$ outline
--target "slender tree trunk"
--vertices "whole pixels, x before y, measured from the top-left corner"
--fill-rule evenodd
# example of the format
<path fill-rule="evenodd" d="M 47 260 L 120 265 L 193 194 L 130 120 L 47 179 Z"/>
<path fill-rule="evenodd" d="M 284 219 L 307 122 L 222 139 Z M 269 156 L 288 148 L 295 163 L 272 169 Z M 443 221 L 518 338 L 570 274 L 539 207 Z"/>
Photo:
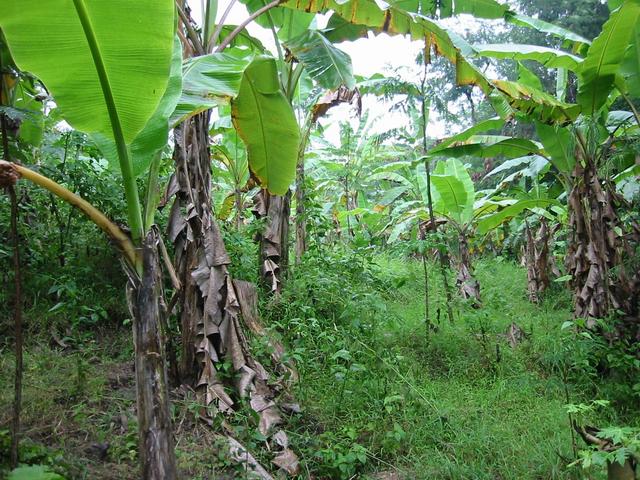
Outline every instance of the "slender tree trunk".
<path fill-rule="evenodd" d="M 172 429 L 164 345 L 162 341 L 162 317 L 166 314 L 163 295 L 162 280 L 158 249 L 158 240 L 157 235 L 153 229 L 145 239 L 142 246 L 143 270 L 142 278 L 138 280 L 130 276 L 129 288 L 134 324 L 133 322 L 139 439 L 139 452 L 142 469 L 142 479 L 147 480 L 171 480 L 177 477 Z"/>
<path fill-rule="evenodd" d="M 235 226 L 236 230 L 239 230 L 242 223 L 242 212 L 243 208 L 242 201 L 242 191 L 236 186 L 234 193 L 234 202 L 236 211 L 235 222 Z"/>
<path fill-rule="evenodd" d="M 533 303 L 539 303 L 538 290 L 538 283 L 535 256 L 535 240 L 533 237 L 528 221 L 525 226 L 525 237 L 526 237 L 524 258 L 527 271 L 527 279 L 529 300 Z"/>
<path fill-rule="evenodd" d="M 446 254 L 440 249 L 438 249 L 438 256 L 442 280 L 445 293 L 447 313 L 450 323 L 454 322 L 452 305 L 453 303 L 451 288 L 449 284 L 447 270 L 447 262 Z M 426 98 L 426 73 L 427 66 L 425 62 L 424 69 L 424 75 L 421 84 L 421 90 L 422 100 L 421 104 L 422 116 L 422 133 L 423 151 L 426 156 L 427 150 L 427 141 L 426 137 L 428 112 L 428 104 Z M 429 216 L 429 222 L 427 231 L 432 231 L 435 235 L 438 227 L 433 210 L 433 205 L 431 185 L 431 177 L 429 161 L 425 158 L 425 166 L 427 185 L 427 200 Z M 429 297 L 428 284 L 425 284 L 425 296 Z M 427 323 L 431 323 L 427 312 Z M 424 302 L 428 305 L 428 297 Z"/>
<path fill-rule="evenodd" d="M 20 255 L 20 242 L 18 226 L 18 220 L 19 212 L 15 185 L 18 177 L 8 173 L 0 176 L 0 187 L 4 186 L 10 199 L 11 209 L 10 226 L 13 245 L 14 291 L 14 318 L 15 340 L 15 351 L 16 359 L 15 368 L 14 395 L 10 455 L 10 464 L 12 468 L 17 467 L 19 460 L 20 422 L 22 397 L 23 357 L 22 278 Z M 0 126 L 2 137 L 2 147 L 3 157 L 6 161 L 10 161 L 7 121 L 4 114 L 0 114 Z"/>
<path fill-rule="evenodd" d="M 526 225 L 526 240 L 525 253 L 527 271 L 529 300 L 534 303 L 539 303 L 541 297 L 548 288 L 550 283 L 550 277 L 549 272 L 552 266 L 549 256 L 549 247 L 550 231 L 546 220 L 544 217 L 540 219 L 540 226 L 534 238 L 528 223 Z"/>
<path fill-rule="evenodd" d="M 19 460 L 20 422 L 22 396 L 23 358 L 23 336 L 22 313 L 22 279 L 20 255 L 20 244 L 18 226 L 18 201 L 14 186 L 9 186 L 7 189 L 10 199 L 11 205 L 11 234 L 13 241 L 14 293 L 15 353 L 16 357 L 12 432 L 10 459 L 12 468 L 17 467 Z"/>
<path fill-rule="evenodd" d="M 429 308 L 430 308 L 429 295 L 429 287 L 428 270 L 428 266 L 426 256 L 426 251 L 423 251 L 421 255 L 422 259 L 423 272 L 424 280 L 424 292 L 425 314 L 425 320 L 426 332 L 427 338 L 432 327 Z"/>

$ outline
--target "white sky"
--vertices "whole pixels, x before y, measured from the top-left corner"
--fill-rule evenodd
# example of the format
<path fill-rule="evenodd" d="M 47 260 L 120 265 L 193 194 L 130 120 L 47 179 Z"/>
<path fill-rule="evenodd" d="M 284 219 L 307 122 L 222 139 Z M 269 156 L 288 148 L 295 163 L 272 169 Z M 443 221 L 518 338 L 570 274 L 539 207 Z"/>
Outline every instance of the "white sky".
<path fill-rule="evenodd" d="M 415 60 L 423 44 L 416 41 L 410 41 L 407 37 L 382 34 L 374 36 L 371 32 L 367 38 L 362 38 L 352 42 L 345 42 L 336 45 L 351 56 L 354 75 L 370 76 L 375 73 L 385 73 L 402 66 L 408 72 L 417 71 Z M 368 94 L 363 100 L 363 111 L 369 111 L 369 122 L 376 122 L 371 133 L 377 133 L 402 126 L 408 119 L 399 112 L 389 112 L 389 104 Z M 327 139 L 335 143 L 339 138 L 339 129 L 338 122 L 347 120 L 357 124 L 347 105 L 334 107 L 321 123 L 326 127 L 324 134 Z M 253 22 L 247 26 L 248 33 L 257 38 L 276 56 L 274 40 L 271 32 Z M 236 1 L 225 23 L 237 25 L 249 16 L 243 3 Z M 432 135 L 443 137 L 457 132 L 445 132 L 445 126 L 432 115 L 429 129 Z M 188 0 L 194 20 L 200 24 L 203 6 L 201 0 Z M 448 25 L 456 30 L 474 28 L 474 22 L 470 17 L 466 19 L 457 17 L 456 23 Z M 220 0 L 218 7 L 218 21 L 228 4 L 229 0 Z M 317 16 L 319 27 L 325 26 L 329 16 Z"/>

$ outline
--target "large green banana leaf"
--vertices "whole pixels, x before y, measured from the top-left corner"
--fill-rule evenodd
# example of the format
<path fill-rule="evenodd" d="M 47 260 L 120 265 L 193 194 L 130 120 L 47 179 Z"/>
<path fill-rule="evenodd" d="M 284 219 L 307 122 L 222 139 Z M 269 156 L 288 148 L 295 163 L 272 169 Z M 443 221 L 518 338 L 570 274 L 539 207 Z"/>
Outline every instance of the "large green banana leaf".
<path fill-rule="evenodd" d="M 553 199 L 544 199 L 539 198 L 535 199 L 522 199 L 511 205 L 510 205 L 503 209 L 479 219 L 477 225 L 477 230 L 479 234 L 484 234 L 503 223 L 511 219 L 527 209 L 542 208 L 548 207 L 552 205 L 559 205 L 559 202 Z"/>
<path fill-rule="evenodd" d="M 380 171 L 373 173 L 367 177 L 367 182 L 370 183 L 381 180 L 384 180 L 397 183 L 404 185 L 408 189 L 413 188 L 413 184 L 409 179 L 402 175 L 398 173 L 390 171 Z"/>
<path fill-rule="evenodd" d="M 580 78 L 578 94 L 578 101 L 583 109 L 583 113 L 593 114 L 604 105 L 613 87 L 626 51 L 633 38 L 640 16 L 640 0 L 627 0 L 611 14 L 609 19 L 603 26 L 602 32 L 593 42 L 584 61 L 578 73 Z"/>
<path fill-rule="evenodd" d="M 571 173 L 575 164 L 574 148 L 575 144 L 574 138 L 572 132 L 567 128 L 547 125 L 540 122 L 536 122 L 536 131 L 553 165 L 561 172 L 567 174 Z"/>
<path fill-rule="evenodd" d="M 544 91 L 544 88 L 540 79 L 537 75 L 520 62 L 518 62 L 518 78 L 517 82 L 525 86 L 537 89 L 537 90 Z"/>
<path fill-rule="evenodd" d="M 247 148 L 250 170 L 272 194 L 284 195 L 295 176 L 295 168 L 300 135 L 298 125 L 291 106 L 281 91 L 279 83 L 277 67 L 274 58 L 262 56 L 256 58 L 246 69 L 241 84 L 238 96 L 231 102 L 233 123 Z"/>
<path fill-rule="evenodd" d="M 297 60 L 302 63 L 309 74 L 314 79 L 323 87 L 329 89 L 335 89 L 343 85 L 351 90 L 355 88 L 356 83 L 352 71 L 351 57 L 336 47 L 317 30 L 308 30 L 285 43 L 286 47 Z"/>
<path fill-rule="evenodd" d="M 440 9 L 445 13 L 451 12 L 455 15 L 464 14 L 470 14 L 477 18 L 490 19 L 498 19 L 503 18 L 508 11 L 509 7 L 494 0 L 442 0 L 440 3 Z"/>
<path fill-rule="evenodd" d="M 461 84 L 476 84 L 487 94 L 491 89 L 488 79 L 474 66 L 466 60 L 465 56 L 473 54 L 473 50 L 470 45 L 457 35 L 449 31 L 435 20 L 430 19 L 421 14 L 415 13 L 402 8 L 407 7 L 407 3 L 378 3 L 374 0 L 345 1 L 337 0 L 287 0 L 281 5 L 284 7 L 317 13 L 331 10 L 348 22 L 357 25 L 366 25 L 371 30 L 392 34 L 409 34 L 413 40 L 426 41 L 427 53 L 433 48 L 441 55 L 445 57 L 455 65 L 457 82 Z M 421 7 L 420 11 L 426 14 L 433 13 Z"/>
<path fill-rule="evenodd" d="M 563 51 L 537 45 L 515 44 L 477 44 L 479 45 L 472 45 L 477 54 L 481 56 L 502 59 L 508 59 L 520 61 L 527 60 L 536 61 L 549 68 L 564 68 L 575 71 L 582 61 L 582 58 Z"/>
<path fill-rule="evenodd" d="M 583 54 L 591 43 L 589 40 L 569 30 L 554 24 L 546 22 L 542 20 L 518 14 L 512 11 L 505 13 L 506 21 L 515 25 L 531 28 L 539 32 L 549 34 L 555 36 L 563 41 L 563 45 L 567 44 L 572 45 L 574 53 Z"/>
<path fill-rule="evenodd" d="M 129 155 L 132 164 L 133 174 L 138 176 L 146 172 L 155 154 L 166 146 L 170 126 L 169 119 L 173 112 L 182 90 L 182 47 L 179 39 L 176 35 L 174 42 L 173 56 L 168 84 L 164 94 L 156 110 L 143 129 L 136 136 L 128 147 Z M 117 168 L 119 161 L 119 157 L 116 143 L 113 138 L 99 133 L 94 133 L 90 135 L 112 167 Z"/>
<path fill-rule="evenodd" d="M 452 175 L 462 182 L 467 197 L 465 206 L 461 214 L 460 220 L 463 224 L 471 220 L 475 198 L 475 186 L 466 168 L 461 161 L 455 158 L 449 158 L 445 163 L 445 170 L 446 174 Z"/>
<path fill-rule="evenodd" d="M 491 82 L 506 98 L 510 106 L 527 116 L 533 116 L 544 122 L 564 124 L 574 121 L 580 113 L 580 106 L 563 102 L 548 94 L 540 90 L 529 85 L 503 80 L 495 80 Z"/>
<path fill-rule="evenodd" d="M 170 123 L 174 126 L 190 117 L 219 105 L 229 104 L 230 100 L 238 95 L 245 71 L 255 56 L 250 51 L 234 47 L 228 48 L 222 53 L 214 53 L 189 59 L 183 64 L 183 88 L 175 110 L 171 116 Z"/>
<path fill-rule="evenodd" d="M 482 121 L 462 132 L 442 140 L 436 147 L 433 148 L 428 152 L 432 155 L 444 149 L 457 142 L 464 142 L 474 135 L 492 130 L 501 130 L 505 123 L 505 121 L 501 118 L 496 117 Z"/>
<path fill-rule="evenodd" d="M 228 47 L 223 51 L 227 52 L 230 47 L 248 47 L 252 52 L 261 54 L 265 53 L 266 49 L 260 40 L 248 33 L 246 29 L 235 35 Z M 225 24 L 221 29 L 218 42 L 221 43 L 239 26 L 232 24 Z"/>
<path fill-rule="evenodd" d="M 550 163 L 544 156 L 534 154 L 515 158 L 503 162 L 498 166 L 486 174 L 484 178 L 486 178 L 497 175 L 499 173 L 504 173 L 517 167 L 521 167 L 519 171 L 520 175 L 532 178 L 536 178 L 539 173 Z"/>
<path fill-rule="evenodd" d="M 31 72 L 43 81 L 54 98 L 63 118 L 77 130 L 116 141 L 127 203 L 128 216 L 134 242 L 142 237 L 143 225 L 138 193 L 129 148 L 157 109 L 166 91 L 169 78 L 173 46 L 175 4 L 170 0 L 113 0 L 109 1 L 87 0 L 5 0 L 0 11 L 0 27 L 3 31 L 16 64 L 21 70 Z"/>
<path fill-rule="evenodd" d="M 467 155 L 482 157 L 489 157 L 502 156 L 508 158 L 514 158 L 540 152 L 541 148 L 537 143 L 527 139 L 496 135 L 473 135 L 464 141 L 458 142 L 454 145 L 434 152 L 433 155 L 441 156 L 460 157 Z"/>
<path fill-rule="evenodd" d="M 176 125 L 189 117 L 217 106 L 231 104 L 233 123 L 248 152 L 249 167 L 264 188 L 275 194 L 284 194 L 294 177 L 297 154 L 299 131 L 291 106 L 280 91 L 275 59 L 265 56 L 256 56 L 250 51 L 238 48 L 230 48 L 221 53 L 215 53 L 187 60 L 183 68 L 183 89 L 176 108 L 171 117 L 171 124 Z"/>
<path fill-rule="evenodd" d="M 0 11 L 0 25 L 7 39 L 12 56 L 21 70 L 32 72 L 42 80 L 53 96 L 65 119 L 76 129 L 89 133 L 99 133 L 113 138 L 113 127 L 106 96 L 112 96 L 116 114 L 125 142 L 130 145 L 155 111 L 167 87 L 172 53 L 173 39 L 174 3 L 170 0 L 112 0 L 108 1 L 70 0 L 5 0 Z M 95 54 L 104 65 L 109 91 L 104 91 L 97 72 Z M 86 10 L 91 29 L 86 35 L 75 5 Z M 93 35 L 97 49 L 92 55 L 87 35 Z"/>
<path fill-rule="evenodd" d="M 473 215 L 473 207 L 475 199 L 475 191 L 472 179 L 470 177 L 467 170 L 461 162 L 453 157 L 444 162 L 439 162 L 434 173 L 430 176 L 433 186 L 437 190 L 439 199 L 437 205 L 437 209 L 439 212 L 449 216 L 461 226 L 470 221 Z"/>
<path fill-rule="evenodd" d="M 520 87 L 512 82 L 491 81 L 477 68 L 466 59 L 474 54 L 473 47 L 458 35 L 446 28 L 440 23 L 425 16 L 433 13 L 421 3 L 403 2 L 384 3 L 373 0 L 343 1 L 339 0 L 285 0 L 282 6 L 309 12 L 326 12 L 331 10 L 347 22 L 357 25 L 366 25 L 371 30 L 392 34 L 410 35 L 411 39 L 424 41 L 427 60 L 432 49 L 449 60 L 456 68 L 456 82 L 460 85 L 476 85 L 487 95 L 492 95 L 492 102 L 502 117 L 506 118 L 513 115 L 511 107 L 526 114 L 535 112 L 538 117 L 548 121 L 568 122 L 574 120 L 579 112 L 579 107 L 563 103 L 548 95 L 525 87 Z M 491 1 L 460 0 L 457 6 L 449 2 L 439 2 L 441 16 L 448 16 L 442 11 L 452 7 L 451 13 L 458 13 L 475 11 L 490 18 L 497 18 L 496 12 L 500 11 L 502 16 L 514 18 L 505 7 Z M 414 9 L 417 4 L 421 13 L 413 13 L 408 8 Z M 541 29 L 546 26 L 538 25 Z"/>
<path fill-rule="evenodd" d="M 345 41 L 353 41 L 361 38 L 366 37 L 368 29 L 366 25 L 355 24 L 347 21 L 339 15 L 334 13 L 331 16 L 322 34 L 330 41 L 334 43 L 339 43 Z"/>
<path fill-rule="evenodd" d="M 640 22 L 638 22 L 635 27 L 630 44 L 625 54 L 621 67 L 621 72 L 625 80 L 625 87 L 627 92 L 633 96 L 640 98 Z"/>
<path fill-rule="evenodd" d="M 282 8 L 283 13 L 281 23 L 278 27 L 278 37 L 282 42 L 286 42 L 306 32 L 310 27 L 314 19 L 315 15 L 311 13 Z"/>
<path fill-rule="evenodd" d="M 382 197 L 378 200 L 376 206 L 373 208 L 377 211 L 381 211 L 385 208 L 393 203 L 405 193 L 410 189 L 406 186 L 402 185 L 403 186 L 399 186 L 387 189 Z"/>
<path fill-rule="evenodd" d="M 433 185 L 437 190 L 442 201 L 441 207 L 442 209 L 441 213 L 450 217 L 460 225 L 463 225 L 463 213 L 466 208 L 468 201 L 468 195 L 461 180 L 450 174 L 431 174 L 431 180 Z"/>

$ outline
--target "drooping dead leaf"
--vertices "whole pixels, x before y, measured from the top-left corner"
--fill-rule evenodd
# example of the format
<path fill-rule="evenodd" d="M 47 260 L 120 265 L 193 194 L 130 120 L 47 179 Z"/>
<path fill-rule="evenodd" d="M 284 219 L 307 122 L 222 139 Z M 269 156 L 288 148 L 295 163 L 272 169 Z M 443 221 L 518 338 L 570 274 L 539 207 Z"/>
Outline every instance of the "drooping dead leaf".
<path fill-rule="evenodd" d="M 360 93 L 358 89 L 349 90 L 348 88 L 342 85 L 336 90 L 329 90 L 317 101 L 312 110 L 312 122 L 315 123 L 318 119 L 326 114 L 329 109 L 342 103 L 348 103 L 355 107 L 358 115 L 360 115 L 362 108 L 362 101 Z"/>
<path fill-rule="evenodd" d="M 272 462 L 290 475 L 297 475 L 300 470 L 299 460 L 296 454 L 290 449 L 286 448 L 272 460 Z"/>
<path fill-rule="evenodd" d="M 593 159 L 584 159 L 584 162 L 576 162 L 573 174 L 573 187 L 568 200 L 570 214 L 569 218 L 570 234 L 566 259 L 567 270 L 571 277 L 570 285 L 574 292 L 574 316 L 587 319 L 588 326 L 595 326 L 595 318 L 605 318 L 612 309 L 620 310 L 632 316 L 637 316 L 639 292 L 634 283 L 637 272 L 627 275 L 624 263 L 624 257 L 629 257 L 628 245 L 637 244 L 639 236 L 634 236 L 632 231 L 628 236 L 616 234 L 625 227 L 620 221 L 616 212 L 616 206 L 625 202 L 612 188 L 598 177 L 598 169 Z M 635 325 L 636 334 L 640 334 L 640 326 Z"/>
<path fill-rule="evenodd" d="M 229 447 L 229 452 L 231 459 L 241 465 L 243 465 L 248 473 L 255 478 L 262 480 L 274 480 L 272 476 L 267 471 L 246 448 L 231 436 L 226 437 Z"/>
<path fill-rule="evenodd" d="M 272 294 L 280 294 L 282 282 L 282 275 L 288 264 L 288 239 L 291 191 L 284 196 L 272 195 L 266 190 L 262 189 L 254 197 L 254 206 L 252 210 L 257 219 L 266 218 L 265 229 L 258 236 L 260 256 L 260 274 L 262 282 L 269 288 Z"/>

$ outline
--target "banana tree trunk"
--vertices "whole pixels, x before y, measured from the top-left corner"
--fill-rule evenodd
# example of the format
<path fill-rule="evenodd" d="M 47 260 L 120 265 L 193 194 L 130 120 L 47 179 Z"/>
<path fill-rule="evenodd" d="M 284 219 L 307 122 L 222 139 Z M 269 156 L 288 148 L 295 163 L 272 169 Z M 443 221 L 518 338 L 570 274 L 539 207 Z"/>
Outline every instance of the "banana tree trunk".
<path fill-rule="evenodd" d="M 258 235 L 259 249 L 260 278 L 262 282 L 272 294 L 280 294 L 288 267 L 289 247 L 289 223 L 291 190 L 285 196 L 271 195 L 265 190 L 261 190 L 254 198 L 254 206 L 253 211 L 257 218 L 266 218 L 266 225 L 263 232 Z"/>
<path fill-rule="evenodd" d="M 633 222 L 628 229 L 619 219 L 616 210 L 625 201 L 615 191 L 613 186 L 605 183 L 598 177 L 595 162 L 586 161 L 584 166 L 578 161 L 573 174 L 574 185 L 569 197 L 570 217 L 569 221 L 570 229 L 566 262 L 568 271 L 572 278 L 570 285 L 574 294 L 574 316 L 587 319 L 587 325 L 591 326 L 595 325 L 595 319 L 604 318 L 613 310 L 622 312 L 625 316 L 618 326 L 620 335 L 626 338 L 640 340 L 640 324 L 638 320 L 640 295 L 640 275 L 635 258 L 635 252 L 640 241 L 640 227 Z"/>
<path fill-rule="evenodd" d="M 295 264 L 300 264 L 303 256 L 307 249 L 307 233 L 305 213 L 305 180 L 304 157 L 298 159 L 296 170 L 296 195 L 295 236 L 296 240 L 295 245 Z"/>
<path fill-rule="evenodd" d="M 458 274 L 456 280 L 457 285 L 461 294 L 464 299 L 471 299 L 475 308 L 480 307 L 480 286 L 473 273 L 468 245 L 468 240 L 465 233 L 459 233 L 459 247 Z"/>
<path fill-rule="evenodd" d="M 245 326 L 259 335 L 266 335 L 257 324 L 257 293 L 251 283 L 234 281 L 228 271 L 230 262 L 221 233 L 211 208 L 211 165 L 208 130 L 209 114 L 205 112 L 190 119 L 174 130 L 175 146 L 174 154 L 175 172 L 168 186 L 167 198 L 175 196 L 169 219 L 169 236 L 175 247 L 175 270 L 181 285 L 178 307 L 182 336 L 182 351 L 180 371 L 181 380 L 192 384 L 200 401 L 209 408 L 209 412 L 232 412 L 242 397 L 247 399 L 259 418 L 258 430 L 265 436 L 277 435 L 278 444 L 271 445 L 271 452 L 277 454 L 272 462 L 294 475 L 298 468 L 296 455 L 286 447 L 286 434 L 275 427 L 283 421 L 275 399 L 283 383 L 294 376 L 291 370 L 282 365 L 282 347 L 273 349 L 281 354 L 273 362 L 281 368 L 282 378 L 271 379 L 263 366 L 252 357 L 245 333 Z M 228 375 L 221 375 L 219 370 L 226 362 L 232 365 L 234 380 L 228 380 Z"/>
<path fill-rule="evenodd" d="M 225 411 L 231 408 L 234 402 L 226 392 L 215 366 L 229 354 L 236 354 L 239 360 L 243 354 L 232 350 L 241 350 L 236 325 L 238 308 L 227 267 L 230 262 L 222 237 L 211 208 L 211 187 L 208 130 L 209 113 L 204 113 L 196 116 L 174 130 L 176 146 L 174 151 L 175 173 L 169 186 L 168 196 L 175 194 L 176 198 L 171 209 L 168 234 L 175 247 L 175 270 L 181 285 L 181 290 L 178 305 L 182 339 L 182 352 L 179 370 L 180 379 L 195 386 L 209 404 L 215 401 L 219 409 Z M 242 367 L 241 360 L 233 366 Z"/>
<path fill-rule="evenodd" d="M 549 256 L 549 246 L 550 232 L 545 218 L 541 218 L 540 225 L 535 238 L 527 222 L 526 227 L 526 239 L 525 254 L 527 273 L 529 298 L 531 302 L 538 303 L 550 284 L 549 275 L 549 270 L 551 267 L 551 262 Z"/>
<path fill-rule="evenodd" d="M 142 245 L 143 273 L 140 279 L 133 275 L 129 275 L 128 295 L 134 321 L 133 325 L 139 437 L 139 452 L 142 469 L 142 479 L 147 480 L 174 480 L 177 474 L 173 440 L 164 346 L 162 333 L 163 317 L 166 313 L 163 294 L 161 271 L 159 260 L 157 233 L 152 230 L 147 236 Z"/>
<path fill-rule="evenodd" d="M 588 160 L 585 167 L 578 161 L 573 173 L 574 185 L 569 197 L 570 217 L 570 236 L 568 244 L 567 261 L 568 272 L 572 275 L 571 286 L 574 293 L 574 316 L 587 319 L 593 324 L 595 318 L 605 318 L 612 307 L 619 307 L 617 300 L 611 295 L 609 271 L 617 263 L 615 226 L 617 222 L 617 216 L 613 208 L 610 195 L 604 191 L 597 175 L 597 170 L 594 162 Z"/>

